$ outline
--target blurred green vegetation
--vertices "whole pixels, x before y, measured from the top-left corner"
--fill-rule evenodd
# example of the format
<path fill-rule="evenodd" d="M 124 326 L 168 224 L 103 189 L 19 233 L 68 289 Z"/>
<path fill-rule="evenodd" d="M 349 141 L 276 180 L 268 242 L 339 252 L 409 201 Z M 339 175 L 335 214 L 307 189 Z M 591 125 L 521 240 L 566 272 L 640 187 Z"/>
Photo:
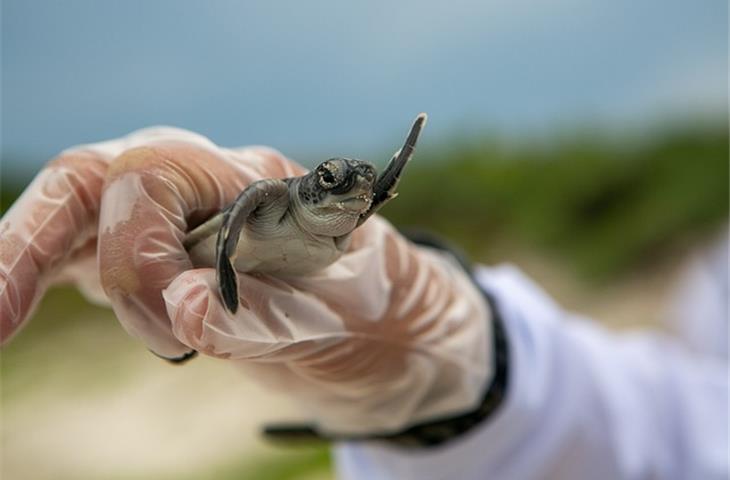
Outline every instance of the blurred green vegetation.
<path fill-rule="evenodd" d="M 419 152 L 399 188 L 400 196 L 382 212 L 398 226 L 424 227 L 442 234 L 479 260 L 498 261 L 505 250 L 526 248 L 557 257 L 584 277 L 602 281 L 641 266 L 652 259 L 671 253 L 674 247 L 701 238 L 728 220 L 728 129 L 726 121 L 696 126 L 673 127 L 644 140 L 602 139 L 593 134 L 577 135 L 561 142 L 514 147 L 491 141 Z"/>
<path fill-rule="evenodd" d="M 677 124 L 639 138 L 629 135 L 607 138 L 594 131 L 578 132 L 565 139 L 516 146 L 513 141 L 455 139 L 436 149 L 419 151 L 399 187 L 400 197 L 383 209 L 383 214 L 400 227 L 419 227 L 440 233 L 479 260 L 498 261 L 506 248 L 531 249 L 557 257 L 588 279 L 605 280 L 671 251 L 673 246 L 694 241 L 728 220 L 728 127 L 727 118 Z M 4 212 L 23 189 L 18 183 L 3 177 L 0 192 L 0 207 Z"/>
<path fill-rule="evenodd" d="M 671 255 L 676 246 L 691 243 L 727 222 L 729 190 L 728 118 L 714 118 L 676 124 L 643 136 L 622 135 L 609 137 L 596 131 L 574 132 L 568 138 L 516 145 L 493 137 L 462 139 L 444 142 L 440 148 L 419 150 L 399 186 L 399 198 L 385 207 L 381 212 L 399 227 L 413 227 L 438 233 L 467 251 L 473 259 L 498 263 L 504 254 L 529 249 L 553 256 L 585 278 L 609 280 L 664 255 Z M 79 295 L 67 289 L 47 297 L 42 307 L 59 312 L 67 319 L 75 318 L 69 311 L 78 311 L 85 302 Z M 23 190 L 25 183 L 0 175 L 0 211 L 4 213 Z M 35 321 L 29 328 L 31 335 L 55 332 L 56 323 Z M 6 364 L 13 361 L 14 350 L 10 349 L 5 358 Z M 103 310 L 93 313 L 103 316 Z"/>

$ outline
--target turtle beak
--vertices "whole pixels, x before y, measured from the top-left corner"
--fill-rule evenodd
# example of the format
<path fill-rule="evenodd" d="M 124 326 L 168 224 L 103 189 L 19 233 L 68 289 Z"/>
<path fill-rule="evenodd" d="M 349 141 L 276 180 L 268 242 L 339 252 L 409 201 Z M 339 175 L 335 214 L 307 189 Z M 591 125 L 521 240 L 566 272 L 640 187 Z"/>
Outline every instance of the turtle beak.
<path fill-rule="evenodd" d="M 360 169 L 356 172 L 353 185 L 347 195 L 347 198 L 340 203 L 343 207 L 354 212 L 361 212 L 369 208 L 373 197 L 373 189 L 376 177 L 376 171 L 372 167 Z"/>
<path fill-rule="evenodd" d="M 373 186 L 377 176 L 376 171 L 374 167 L 368 164 L 359 165 L 356 172 L 356 181 L 355 186 L 358 191 L 362 191 L 365 189 L 372 191 Z"/>
<path fill-rule="evenodd" d="M 358 193 L 371 192 L 374 184 L 375 178 L 375 174 L 358 174 L 355 181 L 355 185 L 353 191 Z"/>

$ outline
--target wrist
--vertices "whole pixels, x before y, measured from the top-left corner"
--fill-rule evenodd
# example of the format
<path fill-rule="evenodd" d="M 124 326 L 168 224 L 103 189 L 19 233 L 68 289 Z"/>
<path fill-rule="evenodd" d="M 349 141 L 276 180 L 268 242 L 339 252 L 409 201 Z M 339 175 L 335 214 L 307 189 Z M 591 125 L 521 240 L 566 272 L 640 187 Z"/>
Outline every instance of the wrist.
<path fill-rule="evenodd" d="M 494 368 L 492 377 L 475 406 L 461 412 L 436 417 L 413 423 L 398 431 L 361 433 L 338 431 L 312 425 L 280 424 L 266 425 L 263 430 L 264 436 L 270 440 L 279 442 L 344 441 L 351 442 L 374 441 L 382 441 L 406 448 L 436 447 L 468 434 L 491 418 L 500 407 L 504 401 L 509 383 L 509 346 L 500 313 L 498 307 L 490 294 L 480 288 L 484 301 L 491 313 L 489 321 L 492 325 L 491 348 L 491 361 Z"/>
<path fill-rule="evenodd" d="M 454 330 L 458 322 L 439 322 L 440 327 L 447 326 L 445 331 L 433 332 L 433 342 L 447 342 L 436 350 L 440 361 L 446 351 L 458 352 L 451 358 L 459 361 L 436 362 L 441 365 L 460 365 L 460 369 L 439 368 L 421 382 L 412 382 L 412 388 L 420 388 L 422 393 L 407 398 L 416 400 L 408 416 L 398 415 L 388 408 L 387 393 L 383 391 L 376 400 L 381 410 L 374 410 L 380 419 L 386 414 L 406 420 L 396 424 L 371 420 L 377 417 L 369 416 L 369 410 L 352 401 L 353 412 L 351 425 L 361 426 L 356 428 L 341 424 L 322 424 L 318 427 L 281 425 L 268 427 L 264 433 L 271 439 L 323 439 L 349 441 L 386 441 L 403 446 L 428 446 L 439 445 L 464 434 L 490 417 L 498 408 L 506 392 L 508 375 L 507 344 L 498 310 L 488 294 L 475 284 L 463 256 L 446 253 L 439 243 L 431 239 L 427 243 L 428 249 L 423 249 L 424 261 L 439 264 L 452 275 L 452 288 L 467 298 L 475 297 L 481 308 L 473 312 L 482 328 L 475 329 L 474 324 L 464 331 Z M 479 354 L 464 353 L 465 345 Z M 433 248 L 442 249 L 439 253 L 432 252 Z M 431 354 L 435 349 L 426 347 Z M 390 402 L 398 408 L 398 403 Z"/>

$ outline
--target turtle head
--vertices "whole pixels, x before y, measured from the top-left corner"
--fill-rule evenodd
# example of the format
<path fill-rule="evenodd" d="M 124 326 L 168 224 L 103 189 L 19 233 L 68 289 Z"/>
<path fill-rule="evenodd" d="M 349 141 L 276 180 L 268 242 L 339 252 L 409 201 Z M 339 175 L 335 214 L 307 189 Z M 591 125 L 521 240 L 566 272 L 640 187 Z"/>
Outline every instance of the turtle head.
<path fill-rule="evenodd" d="M 309 232 L 321 235 L 339 236 L 348 233 L 354 229 L 361 214 L 365 213 L 371 206 L 377 173 L 373 165 L 364 161 L 342 158 L 332 158 L 322 163 L 308 174 L 301 178 L 295 200 L 303 207 L 301 218 Z"/>

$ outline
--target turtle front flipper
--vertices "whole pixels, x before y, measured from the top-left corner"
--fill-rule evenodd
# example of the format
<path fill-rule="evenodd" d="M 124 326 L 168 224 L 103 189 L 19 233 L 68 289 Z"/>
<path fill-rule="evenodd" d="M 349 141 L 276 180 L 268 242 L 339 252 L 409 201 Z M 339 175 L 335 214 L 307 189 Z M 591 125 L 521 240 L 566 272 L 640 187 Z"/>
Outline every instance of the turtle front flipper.
<path fill-rule="evenodd" d="M 386 203 L 397 195 L 396 189 L 402 174 L 403 169 L 412 157 L 414 152 L 416 143 L 421 131 L 427 120 L 427 114 L 421 113 L 416 118 L 412 126 L 403 146 L 391 159 L 385 169 L 378 177 L 373 190 L 373 198 L 370 208 L 360 216 L 357 225 L 358 226 L 365 222 L 369 217 L 380 209 Z"/>
<path fill-rule="evenodd" d="M 216 246 L 216 267 L 218 287 L 225 306 L 231 313 L 235 313 L 239 305 L 237 279 L 233 264 L 240 235 L 249 217 L 259 208 L 268 206 L 275 202 L 288 202 L 288 186 L 284 181 L 277 179 L 268 179 L 255 182 L 247 187 L 223 213 L 223 222 L 218 234 Z"/>

